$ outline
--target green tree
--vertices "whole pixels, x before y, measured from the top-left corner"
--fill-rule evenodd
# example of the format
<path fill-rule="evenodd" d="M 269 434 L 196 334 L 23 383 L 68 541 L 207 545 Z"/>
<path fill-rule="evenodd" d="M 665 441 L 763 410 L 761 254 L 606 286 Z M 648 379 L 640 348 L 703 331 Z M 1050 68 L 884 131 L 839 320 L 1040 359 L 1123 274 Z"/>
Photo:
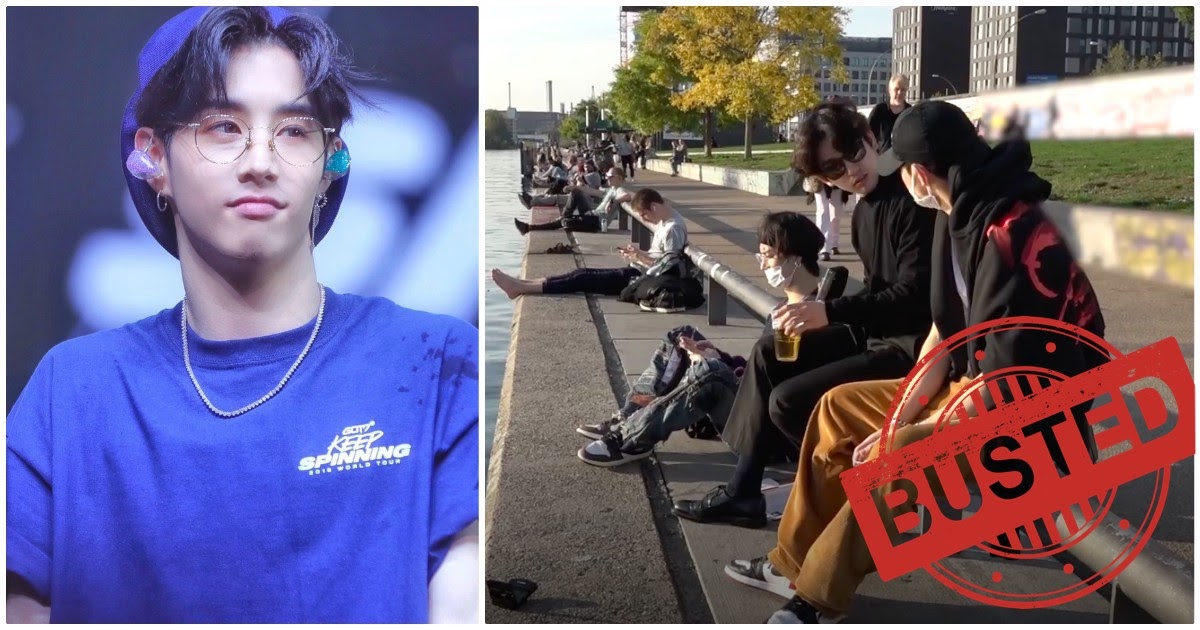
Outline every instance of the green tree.
<path fill-rule="evenodd" d="M 582 119 L 572 116 L 568 116 L 560 123 L 559 132 L 561 140 L 565 142 L 574 142 L 580 140 L 584 137 L 584 127 Z"/>
<path fill-rule="evenodd" d="M 1122 44 L 1116 43 L 1109 48 L 1104 58 L 1091 73 L 1095 76 L 1101 76 L 1119 74 L 1139 70 L 1146 70 L 1161 67 L 1165 61 L 1161 52 L 1154 55 L 1134 58 L 1127 52 Z"/>
<path fill-rule="evenodd" d="M 511 149 L 516 148 L 510 123 L 505 112 L 498 110 L 485 110 L 485 149 L 491 150 L 498 149 Z"/>
<path fill-rule="evenodd" d="M 822 66 L 829 66 L 836 77 L 845 77 L 841 46 L 838 42 L 848 11 L 838 7 L 673 6 L 666 9 L 659 18 L 659 30 L 672 38 L 669 48 L 683 73 L 695 80 L 672 98 L 676 105 L 687 110 L 721 109 L 745 123 L 744 157 L 751 157 L 751 132 L 754 118 L 763 117 L 774 123 L 782 122 L 796 112 L 817 105 L 816 74 Z"/>
<path fill-rule="evenodd" d="M 1171 7 L 1176 15 L 1178 20 L 1188 28 L 1188 37 L 1194 41 L 1194 6 L 1184 6 L 1180 7 Z"/>
<path fill-rule="evenodd" d="M 658 29 L 658 12 L 649 12 L 642 15 L 635 27 L 635 39 L 639 44 L 627 66 L 617 68 L 611 90 L 607 94 L 609 103 L 616 117 L 628 123 L 630 128 L 645 134 L 657 133 L 667 127 L 680 131 L 696 131 L 702 120 L 698 113 L 682 109 L 672 102 L 677 87 L 690 81 L 680 70 L 678 62 L 664 45 L 666 38 Z"/>

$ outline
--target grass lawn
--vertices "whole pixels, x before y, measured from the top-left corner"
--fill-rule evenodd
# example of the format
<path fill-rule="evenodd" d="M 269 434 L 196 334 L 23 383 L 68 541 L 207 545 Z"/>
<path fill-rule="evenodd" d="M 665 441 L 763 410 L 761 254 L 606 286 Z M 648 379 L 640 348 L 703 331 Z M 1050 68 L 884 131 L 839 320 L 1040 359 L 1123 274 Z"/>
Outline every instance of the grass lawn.
<path fill-rule="evenodd" d="M 1194 138 L 1158 138 L 1151 139 L 1094 140 L 1082 141 L 1036 141 L 1032 143 L 1034 159 L 1033 170 L 1053 184 L 1052 199 L 1070 203 L 1194 212 Z M 792 156 L 786 154 L 771 154 L 753 157 L 747 161 L 739 155 L 721 155 L 705 158 L 700 151 L 693 151 L 692 156 L 696 162 L 714 164 L 720 166 L 758 170 L 787 170 Z"/>

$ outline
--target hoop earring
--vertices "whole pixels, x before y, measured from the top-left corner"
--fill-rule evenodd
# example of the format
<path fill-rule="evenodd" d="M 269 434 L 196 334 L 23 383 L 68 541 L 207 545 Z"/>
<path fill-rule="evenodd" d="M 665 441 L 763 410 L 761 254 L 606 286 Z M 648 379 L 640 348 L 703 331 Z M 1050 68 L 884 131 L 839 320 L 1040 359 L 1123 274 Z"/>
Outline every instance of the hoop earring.
<path fill-rule="evenodd" d="M 166 212 L 169 207 L 169 202 L 165 200 L 161 192 L 156 193 L 156 205 L 159 212 Z"/>

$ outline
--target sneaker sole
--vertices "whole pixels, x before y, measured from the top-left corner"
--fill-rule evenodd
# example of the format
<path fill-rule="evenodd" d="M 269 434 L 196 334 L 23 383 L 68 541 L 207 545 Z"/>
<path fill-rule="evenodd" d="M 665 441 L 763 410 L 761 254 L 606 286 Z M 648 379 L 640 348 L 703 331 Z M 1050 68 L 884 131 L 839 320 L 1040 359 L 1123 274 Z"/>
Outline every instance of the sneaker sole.
<path fill-rule="evenodd" d="M 768 521 L 765 516 L 760 518 L 752 517 L 721 517 L 701 519 L 696 518 L 686 513 L 673 508 L 672 513 L 679 517 L 693 522 L 709 524 L 717 523 L 722 524 L 728 524 L 740 527 L 754 529 L 760 529 L 766 527 Z"/>
<path fill-rule="evenodd" d="M 576 455 L 583 462 L 594 466 L 607 468 L 614 467 L 647 458 L 653 454 L 653 449 L 644 453 L 635 455 L 628 455 L 623 459 L 604 462 L 586 458 L 583 448 Z"/>
<path fill-rule="evenodd" d="M 745 585 L 789 599 L 795 595 L 794 589 L 788 588 L 782 592 L 773 588 L 769 582 L 759 581 L 747 576 L 741 574 L 727 566 L 724 569 L 725 574 L 733 580 Z"/>

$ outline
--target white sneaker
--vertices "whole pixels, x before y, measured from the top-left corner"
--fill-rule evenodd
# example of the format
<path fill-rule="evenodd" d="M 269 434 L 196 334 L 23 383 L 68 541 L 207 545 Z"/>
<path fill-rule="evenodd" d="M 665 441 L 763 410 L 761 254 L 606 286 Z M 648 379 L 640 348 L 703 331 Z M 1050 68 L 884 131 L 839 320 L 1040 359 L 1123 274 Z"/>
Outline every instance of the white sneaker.
<path fill-rule="evenodd" d="M 736 581 L 749 586 L 773 593 L 782 597 L 789 598 L 794 597 L 794 590 L 788 579 L 783 576 L 777 571 L 769 560 L 765 556 L 749 560 L 735 560 L 725 566 L 724 570 L 727 575 Z"/>

